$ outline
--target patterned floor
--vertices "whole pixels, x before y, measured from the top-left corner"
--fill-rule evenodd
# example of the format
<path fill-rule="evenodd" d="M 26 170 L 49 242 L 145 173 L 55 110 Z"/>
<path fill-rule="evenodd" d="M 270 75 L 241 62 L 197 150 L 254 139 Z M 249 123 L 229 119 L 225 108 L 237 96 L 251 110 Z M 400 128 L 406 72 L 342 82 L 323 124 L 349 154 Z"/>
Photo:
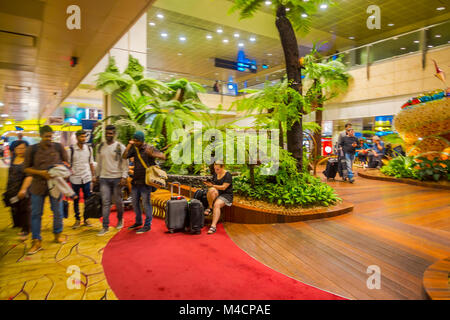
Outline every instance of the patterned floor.
<path fill-rule="evenodd" d="M 106 281 L 101 262 L 103 250 L 106 244 L 117 232 L 114 228 L 110 228 L 111 232 L 102 237 L 97 237 L 96 234 L 101 227 L 100 221 L 94 219 L 92 227 L 82 227 L 76 230 L 70 229 L 73 222 L 73 206 L 70 205 L 69 219 L 64 219 L 64 234 L 68 241 L 61 245 L 53 242 L 52 219 L 50 208 L 47 200 L 44 213 L 42 226 L 43 250 L 32 256 L 27 256 L 26 253 L 31 245 L 31 238 L 23 243 L 16 234 L 21 230 L 11 228 L 12 222 L 9 208 L 5 208 L 2 201 L 0 207 L 0 299 L 5 300 L 9 299 L 52 300 L 93 300 L 104 299 L 113 300 L 117 299 Z M 0 194 L 4 192 L 7 176 L 7 169 L 3 167 L 0 171 Z M 81 274 L 77 278 L 77 269 Z M 75 279 L 79 279 L 78 286 Z"/>

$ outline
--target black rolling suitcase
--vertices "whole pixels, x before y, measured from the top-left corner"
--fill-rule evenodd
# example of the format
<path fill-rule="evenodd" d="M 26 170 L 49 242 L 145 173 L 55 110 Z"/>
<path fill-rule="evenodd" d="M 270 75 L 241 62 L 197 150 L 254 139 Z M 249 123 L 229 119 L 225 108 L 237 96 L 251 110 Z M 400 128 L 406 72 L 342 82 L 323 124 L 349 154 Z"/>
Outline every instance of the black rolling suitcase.
<path fill-rule="evenodd" d="M 323 173 L 327 179 L 333 179 L 336 177 L 338 170 L 338 159 L 334 158 L 330 158 L 327 163 L 326 168 L 323 172 Z"/>
<path fill-rule="evenodd" d="M 209 204 L 208 206 L 207 193 L 209 191 L 202 189 L 198 189 L 194 194 L 194 199 L 200 200 L 202 204 L 205 209 L 208 208 Z"/>
<path fill-rule="evenodd" d="M 102 203 L 101 196 L 99 192 L 93 192 L 85 201 L 85 205 L 84 216 L 86 219 L 89 218 L 101 218 L 102 216 Z"/>
<path fill-rule="evenodd" d="M 189 202 L 189 214 L 188 218 L 190 231 L 191 234 L 200 234 L 201 230 L 204 226 L 204 207 L 201 201 L 196 199 L 191 199 Z"/>
<path fill-rule="evenodd" d="M 169 233 L 173 233 L 177 231 L 183 231 L 186 225 L 188 214 L 188 204 L 187 199 L 180 195 L 180 183 L 176 182 L 171 184 L 171 199 L 167 201 L 166 207 L 165 222 L 167 228 Z M 178 196 L 173 196 L 173 185 L 178 183 Z"/>

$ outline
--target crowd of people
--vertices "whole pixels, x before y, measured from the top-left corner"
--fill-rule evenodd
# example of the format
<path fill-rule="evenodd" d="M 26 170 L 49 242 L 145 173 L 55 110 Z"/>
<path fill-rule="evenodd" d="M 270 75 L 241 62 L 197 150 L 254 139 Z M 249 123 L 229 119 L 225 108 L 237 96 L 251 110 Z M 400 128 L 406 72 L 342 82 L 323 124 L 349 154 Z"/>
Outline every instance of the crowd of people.
<path fill-rule="evenodd" d="M 20 228 L 19 237 L 25 242 L 31 232 L 32 244 L 27 255 L 32 255 L 42 250 L 41 228 L 45 199 L 49 197 L 51 210 L 53 215 L 53 233 L 55 243 L 63 243 L 67 240 L 63 235 L 64 206 L 63 197 L 72 198 L 75 216 L 74 229 L 93 226 L 84 212 L 81 216 L 80 207 L 81 191 L 84 200 L 88 199 L 95 188 L 100 193 L 102 206 L 102 229 L 96 234 L 101 237 L 109 231 L 110 224 L 111 204 L 115 203 L 117 214 L 116 230 L 123 228 L 123 187 L 130 186 L 132 203 L 135 214 L 135 222 L 127 229 L 135 230 L 138 235 L 151 230 L 152 218 L 151 192 L 156 191 L 154 187 L 147 185 L 145 180 L 147 168 L 155 164 L 156 159 L 166 159 L 164 153 L 145 143 L 145 136 L 143 132 L 137 131 L 126 147 L 116 139 L 116 129 L 113 124 L 105 127 L 105 140 L 96 147 L 95 158 L 93 148 L 87 144 L 87 133 L 82 130 L 76 132 L 76 143 L 66 149 L 59 143 L 53 142 L 53 129 L 46 125 L 40 128 L 40 142 L 29 147 L 22 134 L 11 145 L 11 160 L 6 191 L 3 196 L 6 205 L 11 207 L 13 227 Z M 203 215 L 207 216 L 212 215 L 212 223 L 207 234 L 215 234 L 222 207 L 231 206 L 233 199 L 232 176 L 225 169 L 223 163 L 215 163 L 211 181 L 204 184 L 209 188 L 207 193 L 208 205 Z M 131 171 L 129 166 L 131 162 L 134 166 Z M 144 223 L 142 217 L 143 213 L 145 217 Z"/>

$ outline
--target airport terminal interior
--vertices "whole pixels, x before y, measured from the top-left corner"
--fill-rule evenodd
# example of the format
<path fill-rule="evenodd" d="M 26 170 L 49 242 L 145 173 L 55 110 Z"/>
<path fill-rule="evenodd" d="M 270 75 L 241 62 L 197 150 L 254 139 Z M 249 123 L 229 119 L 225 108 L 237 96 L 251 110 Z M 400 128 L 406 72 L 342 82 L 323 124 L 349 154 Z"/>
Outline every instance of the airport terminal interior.
<path fill-rule="evenodd" d="M 450 300 L 450 78 L 450 2 L 441 0 L 17 0 L 0 0 L 0 300 Z"/>

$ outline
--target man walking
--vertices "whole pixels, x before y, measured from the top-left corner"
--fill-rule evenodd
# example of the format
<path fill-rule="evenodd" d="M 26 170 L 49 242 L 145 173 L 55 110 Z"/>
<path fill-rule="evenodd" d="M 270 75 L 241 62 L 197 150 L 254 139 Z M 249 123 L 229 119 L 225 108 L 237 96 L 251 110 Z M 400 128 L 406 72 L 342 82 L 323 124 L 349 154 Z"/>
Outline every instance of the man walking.
<path fill-rule="evenodd" d="M 126 179 L 128 175 L 128 166 L 127 161 L 122 158 L 125 148 L 121 143 L 115 140 L 116 128 L 112 125 L 107 125 L 105 131 L 106 143 L 101 143 L 98 148 L 97 155 L 97 163 L 96 174 L 99 178 L 100 186 L 100 192 L 102 200 L 103 229 L 96 235 L 102 236 L 109 231 L 109 220 L 111 203 L 113 198 L 116 205 L 118 222 L 116 229 L 121 229 L 123 226 L 123 210 L 122 188 L 126 183 Z"/>
<path fill-rule="evenodd" d="M 61 144 L 52 142 L 53 135 L 53 131 L 51 127 L 47 125 L 40 128 L 40 132 L 41 142 L 27 148 L 24 165 L 26 174 L 33 176 L 30 190 L 31 192 L 31 219 L 32 241 L 32 246 L 28 254 L 34 254 L 42 249 L 41 244 L 41 222 L 43 211 L 44 202 L 47 194 L 50 198 L 51 209 L 53 213 L 53 232 L 55 236 L 55 242 L 60 243 L 65 243 L 62 236 L 63 226 L 63 207 L 61 194 L 57 199 L 53 197 L 49 194 L 48 181 L 51 177 L 48 171 L 51 166 L 67 161 L 67 154 Z"/>
<path fill-rule="evenodd" d="M 134 173 L 132 183 L 132 191 L 131 193 L 133 206 L 136 216 L 135 223 L 127 229 L 132 230 L 138 229 L 135 233 L 141 234 L 151 230 L 152 214 L 152 208 L 150 198 L 152 187 L 145 184 L 146 168 L 155 164 L 155 158 L 165 159 L 165 155 L 155 148 L 144 143 L 144 133 L 138 130 L 134 135 L 133 140 L 130 141 L 123 155 L 123 159 L 134 158 Z M 145 222 L 143 228 L 142 225 L 141 198 L 145 214 Z"/>
<path fill-rule="evenodd" d="M 69 179 L 72 185 L 72 187 L 77 196 L 74 200 L 75 222 L 72 228 L 75 229 L 79 228 L 81 223 L 79 205 L 80 190 L 82 190 L 85 202 L 91 193 L 91 182 L 96 183 L 92 148 L 86 144 L 87 136 L 85 131 L 79 129 L 76 133 L 77 144 L 70 147 L 69 158 L 69 162 L 73 173 Z M 85 226 L 91 226 L 90 222 L 83 213 L 84 223 Z"/>
<path fill-rule="evenodd" d="M 359 147 L 359 143 L 358 139 L 354 136 L 354 130 L 352 129 L 347 129 L 347 136 L 342 138 L 340 146 L 342 149 L 344 153 L 348 175 L 349 182 L 352 183 L 354 182 L 353 176 L 354 176 L 352 169 L 353 162 L 355 157 L 356 148 Z"/>

